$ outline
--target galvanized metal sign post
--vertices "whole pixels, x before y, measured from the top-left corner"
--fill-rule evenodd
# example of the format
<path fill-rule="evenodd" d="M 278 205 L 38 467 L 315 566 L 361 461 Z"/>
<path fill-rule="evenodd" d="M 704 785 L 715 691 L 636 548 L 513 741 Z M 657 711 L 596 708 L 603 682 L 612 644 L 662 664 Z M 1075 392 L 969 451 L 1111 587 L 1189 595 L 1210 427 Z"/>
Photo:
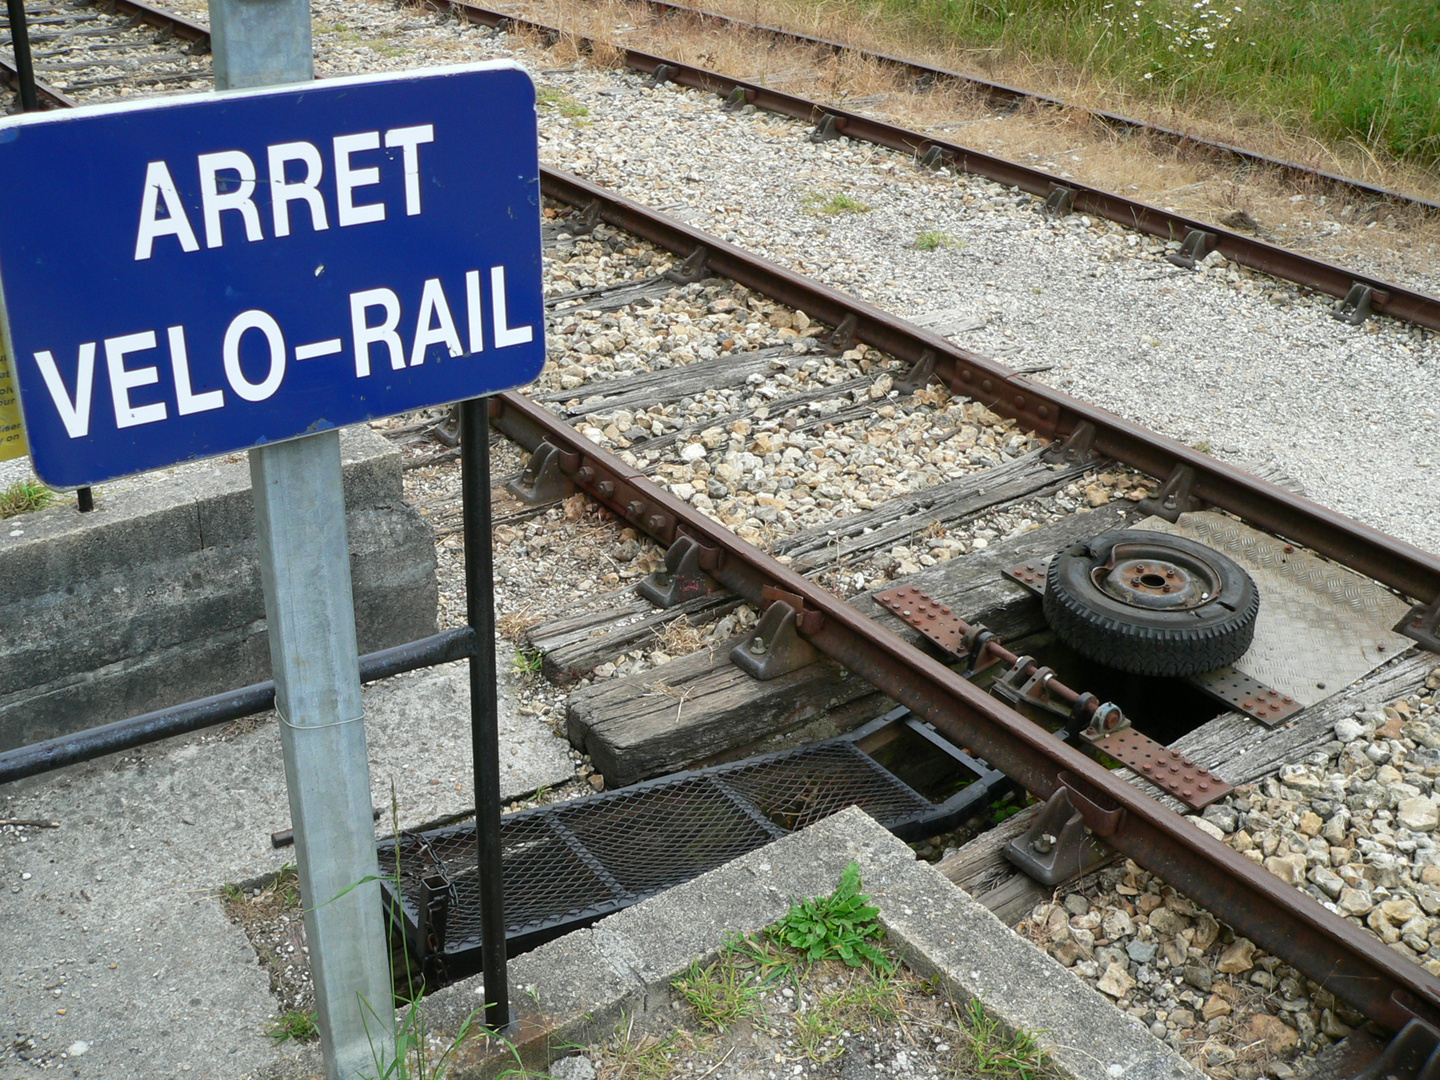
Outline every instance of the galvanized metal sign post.
<path fill-rule="evenodd" d="M 26 199 L 0 200 L 0 329 L 15 375 L 36 472 L 54 486 L 80 486 L 208 455 L 249 448 L 276 697 L 327 1070 L 334 1079 L 373 1071 L 394 1046 L 390 972 L 380 910 L 337 435 L 340 425 L 510 389 L 534 379 L 544 362 L 534 85 L 512 64 L 489 64 L 76 110 L 0 120 L 0 177 L 24 177 Z M 311 79 L 308 8 L 302 0 L 211 0 L 217 82 L 222 88 Z"/>

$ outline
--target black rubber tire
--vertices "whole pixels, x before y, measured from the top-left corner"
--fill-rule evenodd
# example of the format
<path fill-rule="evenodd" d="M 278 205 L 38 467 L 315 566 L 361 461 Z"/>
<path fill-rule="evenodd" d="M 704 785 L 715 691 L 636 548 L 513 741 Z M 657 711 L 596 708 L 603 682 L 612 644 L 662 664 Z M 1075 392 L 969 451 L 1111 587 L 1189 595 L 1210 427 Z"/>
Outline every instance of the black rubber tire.
<path fill-rule="evenodd" d="M 1156 676 L 1182 676 L 1215 670 L 1239 659 L 1251 645 L 1259 606 L 1259 593 L 1252 579 L 1237 563 L 1213 549 L 1185 538 L 1144 530 L 1118 530 L 1072 545 L 1058 553 L 1050 562 L 1043 601 L 1045 619 L 1061 640 L 1089 659 L 1123 671 Z M 1127 604 L 1103 591 L 1093 580 L 1092 571 L 1109 563 L 1112 550 L 1119 543 L 1155 544 L 1201 559 L 1221 578 L 1218 592 L 1198 607 L 1177 611 L 1148 610 Z"/>

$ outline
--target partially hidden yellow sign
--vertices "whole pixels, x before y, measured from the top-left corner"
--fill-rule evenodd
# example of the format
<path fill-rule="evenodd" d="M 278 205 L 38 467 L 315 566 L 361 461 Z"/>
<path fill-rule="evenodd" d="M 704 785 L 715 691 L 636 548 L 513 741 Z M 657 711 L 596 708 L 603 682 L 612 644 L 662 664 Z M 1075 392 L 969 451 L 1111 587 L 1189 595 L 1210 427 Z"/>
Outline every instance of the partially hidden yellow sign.
<path fill-rule="evenodd" d="M 0 341 L 0 462 L 28 454 L 28 448 L 22 423 L 20 408 L 10 365 L 3 346 Z"/>

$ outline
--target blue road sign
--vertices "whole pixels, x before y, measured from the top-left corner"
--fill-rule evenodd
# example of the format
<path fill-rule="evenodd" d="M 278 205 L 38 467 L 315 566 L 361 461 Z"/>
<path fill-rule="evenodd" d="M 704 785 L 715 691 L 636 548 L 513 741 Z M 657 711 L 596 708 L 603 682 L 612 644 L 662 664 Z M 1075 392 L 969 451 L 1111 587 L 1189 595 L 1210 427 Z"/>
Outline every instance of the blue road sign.
<path fill-rule="evenodd" d="M 492 63 L 0 118 L 0 312 L 36 472 L 54 487 L 72 487 L 519 386 L 536 378 L 544 363 L 539 184 L 534 87 L 527 73 L 508 63 Z"/>

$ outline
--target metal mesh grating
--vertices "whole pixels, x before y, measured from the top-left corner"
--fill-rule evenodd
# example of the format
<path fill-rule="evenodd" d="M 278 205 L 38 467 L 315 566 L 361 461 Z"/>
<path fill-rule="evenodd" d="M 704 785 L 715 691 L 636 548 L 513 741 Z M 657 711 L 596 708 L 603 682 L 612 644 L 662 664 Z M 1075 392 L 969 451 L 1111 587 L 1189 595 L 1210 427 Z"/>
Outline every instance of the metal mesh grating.
<path fill-rule="evenodd" d="M 727 785 L 752 804 L 769 820 L 787 832 L 801 829 L 852 805 L 858 806 L 883 825 L 930 809 L 931 803 L 890 774 L 849 741 L 823 743 L 717 771 Z"/>
<path fill-rule="evenodd" d="M 778 837 L 855 804 L 885 825 L 931 811 L 933 805 L 844 738 L 740 762 L 681 774 L 593 797 L 505 816 L 501 836 L 507 939 L 513 952 L 527 948 L 707 872 Z M 474 826 L 469 825 L 398 838 L 402 916 L 411 956 L 423 959 L 433 951 L 421 928 L 422 878 L 447 881 L 443 953 L 453 972 L 478 968 L 480 947 L 480 896 Z M 377 847 L 382 878 L 395 879 L 397 841 L 384 841 Z M 393 883 L 383 882 L 388 902 L 394 903 Z"/>

